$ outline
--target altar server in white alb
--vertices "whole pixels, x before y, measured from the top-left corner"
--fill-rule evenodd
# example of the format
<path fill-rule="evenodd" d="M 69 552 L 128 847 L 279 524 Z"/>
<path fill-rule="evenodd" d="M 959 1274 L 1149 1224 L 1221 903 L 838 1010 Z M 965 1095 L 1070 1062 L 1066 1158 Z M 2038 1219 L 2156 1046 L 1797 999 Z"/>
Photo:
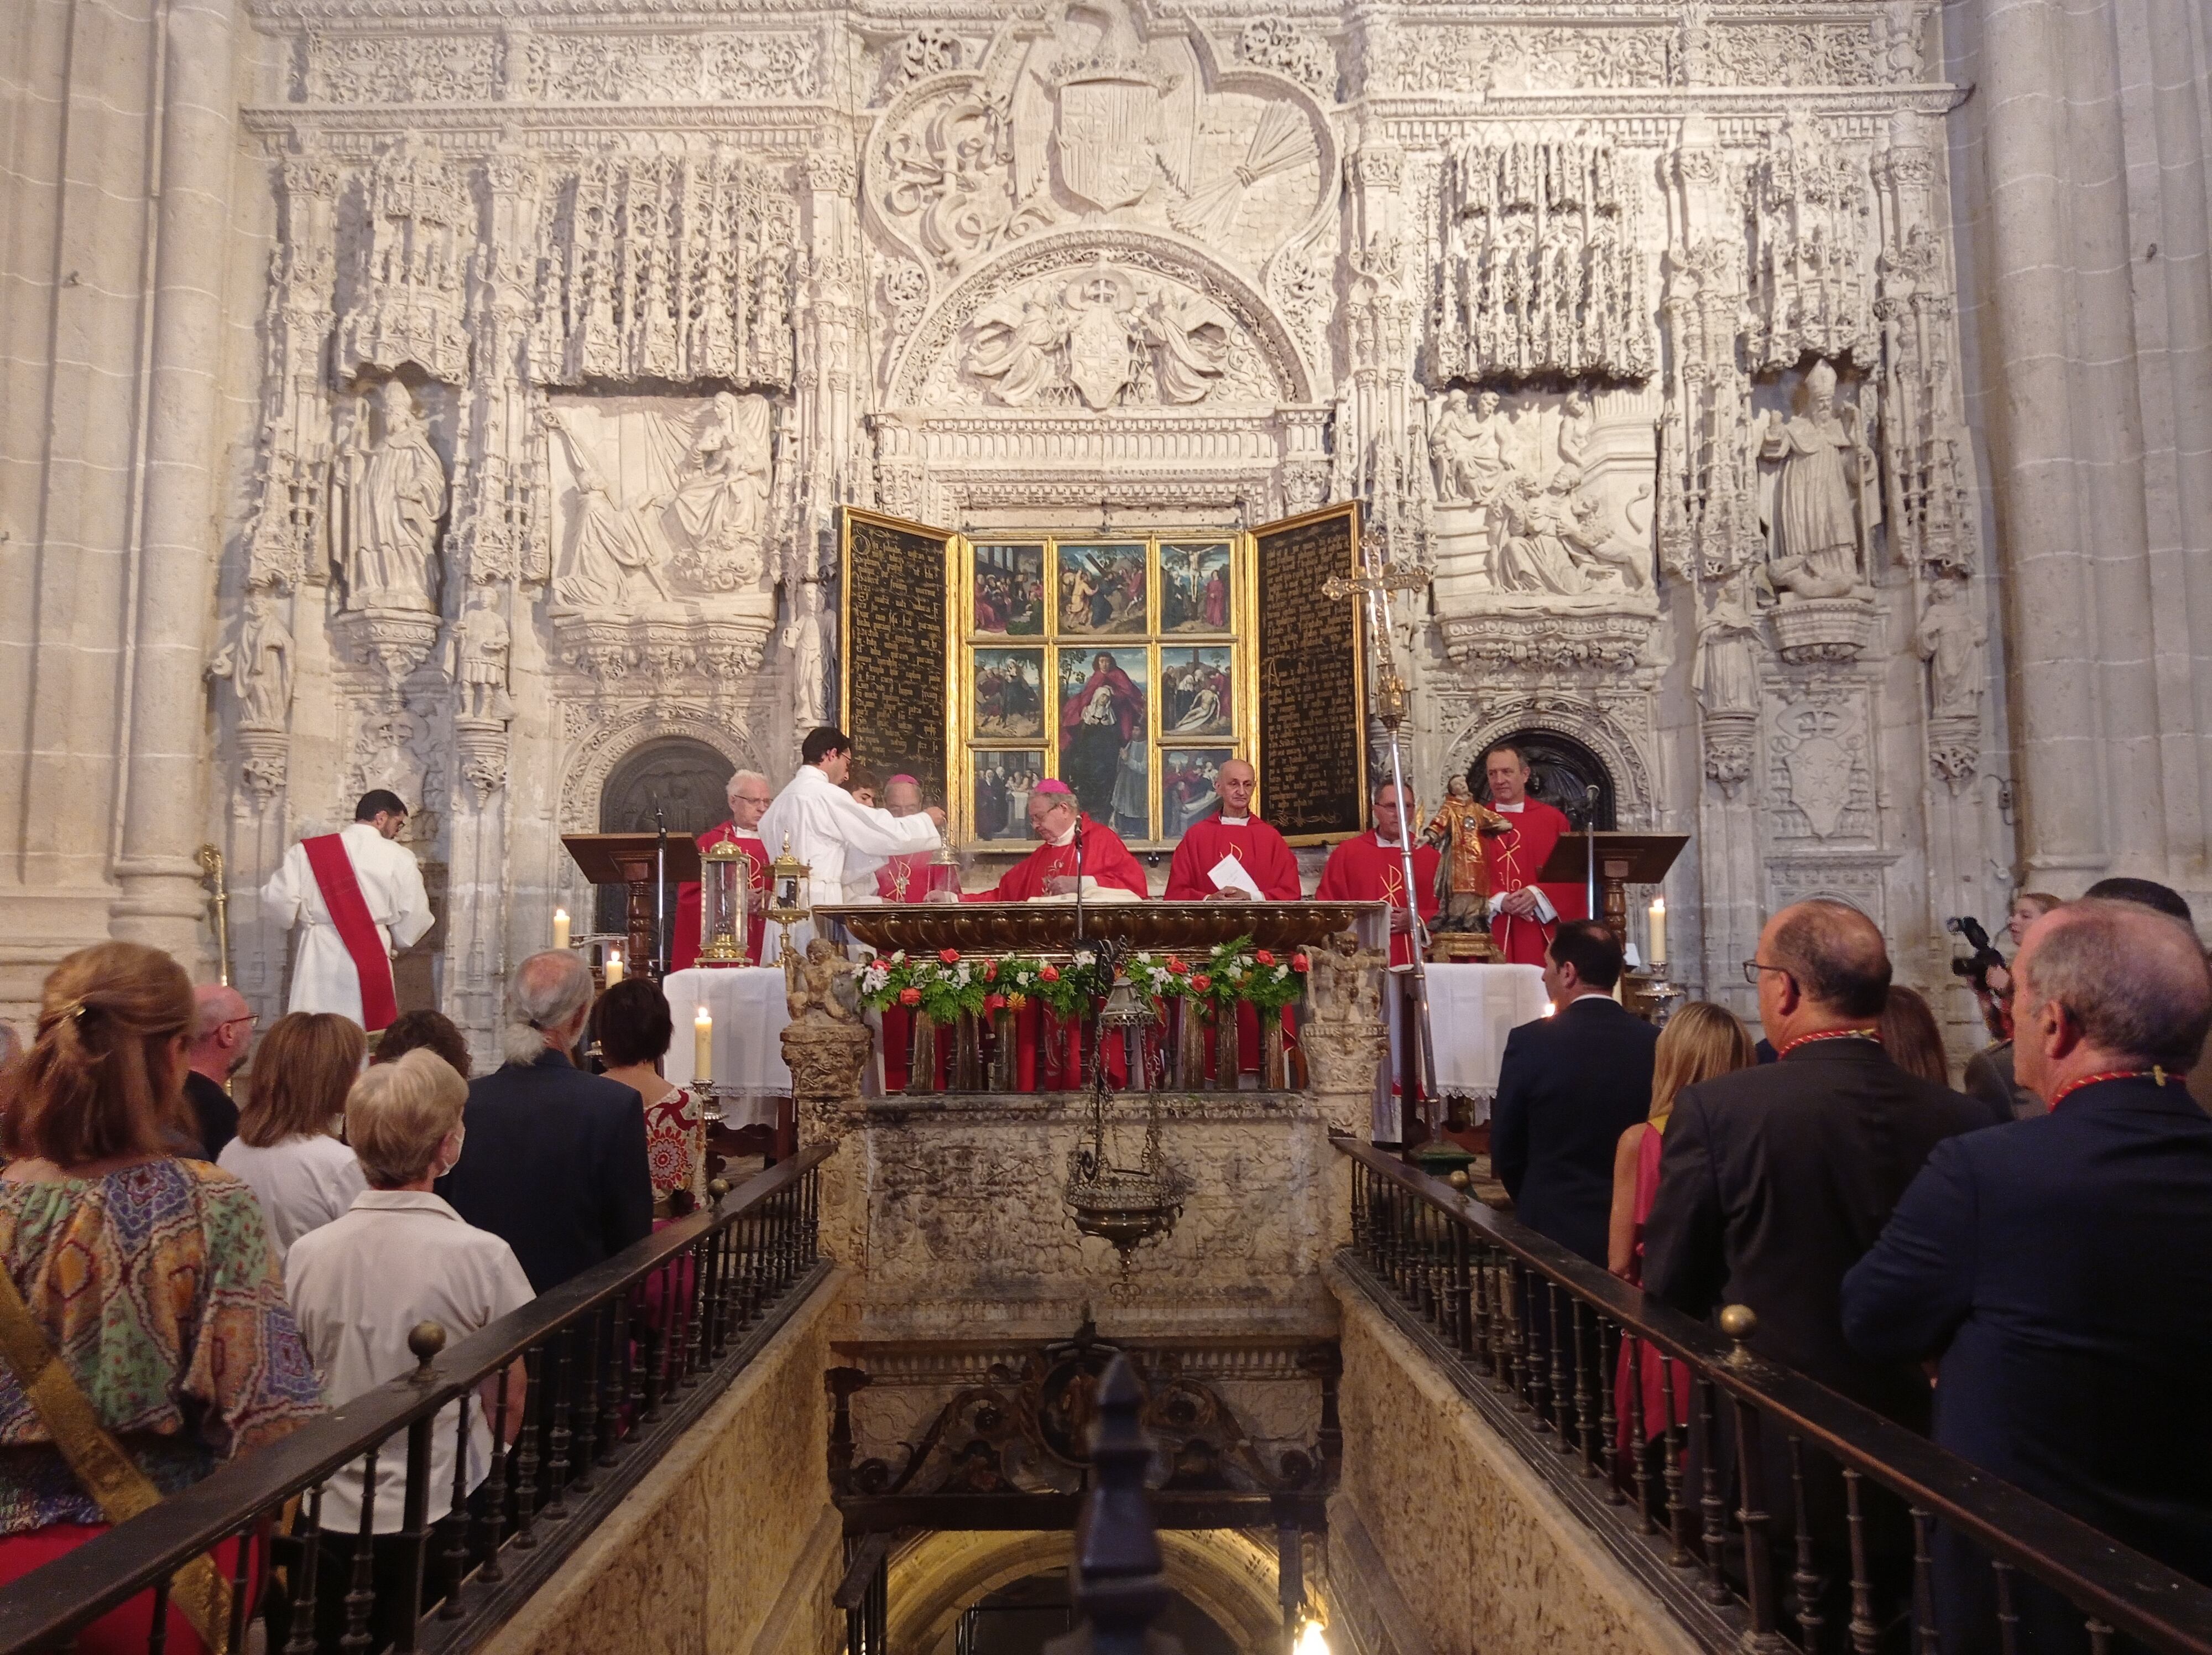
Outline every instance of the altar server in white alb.
<path fill-rule="evenodd" d="M 395 841 L 407 822 L 407 806 L 390 790 L 365 793 L 356 806 L 356 820 L 341 833 L 309 837 L 293 846 L 261 893 L 265 913 L 283 926 L 300 925 L 288 1010 L 294 1012 L 328 1012 L 351 1018 L 373 1034 L 386 1027 L 398 1015 L 392 969 L 392 952 L 416 942 L 434 922 L 415 855 Z"/>
<path fill-rule="evenodd" d="M 801 747 L 802 764 L 760 820 L 758 833 L 771 859 L 788 852 L 810 868 L 808 904 L 878 902 L 874 875 L 896 854 L 933 851 L 940 845 L 945 813 L 933 805 L 915 814 L 896 818 L 887 810 L 862 805 L 843 788 L 852 760 L 852 743 L 840 730 L 825 725 L 810 732 Z M 792 945 L 801 948 L 811 936 L 811 928 L 793 927 Z"/>

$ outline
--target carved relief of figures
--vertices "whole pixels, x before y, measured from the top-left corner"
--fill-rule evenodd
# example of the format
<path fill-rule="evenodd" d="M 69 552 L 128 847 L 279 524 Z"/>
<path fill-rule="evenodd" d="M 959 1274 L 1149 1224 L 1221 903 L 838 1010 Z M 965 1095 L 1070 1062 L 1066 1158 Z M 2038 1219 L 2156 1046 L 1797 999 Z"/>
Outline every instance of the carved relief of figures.
<path fill-rule="evenodd" d="M 448 502 L 445 467 L 407 386 L 397 380 L 386 381 L 374 395 L 382 427 L 373 444 L 367 441 L 358 408 L 343 423 L 332 464 L 333 523 L 339 569 L 345 585 L 343 607 L 349 611 L 377 610 L 434 613 L 438 611 L 438 533 Z"/>
<path fill-rule="evenodd" d="M 1499 496 L 1500 523 L 1493 559 L 1498 588 L 1511 593 L 1548 593 L 1573 596 L 1600 590 L 1638 591 L 1646 583 L 1637 552 L 1607 545 L 1594 527 L 1598 502 L 1577 494 L 1583 478 L 1577 468 L 1562 465 L 1540 485 L 1525 472 L 1516 475 Z"/>
<path fill-rule="evenodd" d="M 831 634 L 836 618 L 828 612 L 821 582 L 807 579 L 798 583 L 794 597 L 795 611 L 783 631 L 782 644 L 791 653 L 794 727 L 802 732 L 828 721 L 827 667 L 834 642 Z"/>
<path fill-rule="evenodd" d="M 705 586 L 727 591 L 759 580 L 763 570 L 762 551 L 769 487 L 769 406 L 763 398 L 717 394 L 685 460 L 682 482 L 669 506 L 672 520 L 689 545 L 690 559 Z"/>
<path fill-rule="evenodd" d="M 1878 472 L 1855 406 L 1839 402 L 1836 369 L 1822 360 L 1809 371 L 1799 389 L 1797 412 L 1788 420 L 1771 411 L 1760 435 L 1759 457 L 1776 467 L 1767 517 L 1770 534 L 1770 576 L 1778 593 L 1800 598 L 1838 598 L 1858 593 L 1868 586 L 1869 541 L 1881 513 Z"/>
<path fill-rule="evenodd" d="M 279 599 L 264 589 L 248 594 L 238 639 L 221 650 L 209 668 L 210 676 L 229 678 L 240 701 L 240 728 L 252 731 L 283 731 L 287 727 L 295 678 L 295 640 L 279 610 Z"/>
<path fill-rule="evenodd" d="M 659 571 L 662 553 L 653 541 L 643 513 L 618 504 L 591 454 L 559 411 L 548 411 L 540 417 L 544 429 L 562 438 L 575 478 L 574 522 L 565 559 L 553 577 L 553 589 L 557 600 L 578 610 L 613 611 L 629 609 L 648 595 L 667 601 L 673 597 Z"/>
<path fill-rule="evenodd" d="M 510 630 L 499 608 L 487 604 L 465 612 L 457 624 L 452 676 L 461 697 L 460 717 L 476 721 L 499 722 L 512 717 L 513 710 L 507 694 Z"/>
<path fill-rule="evenodd" d="M 1936 718 L 1977 718 L 1984 686 L 1980 653 L 1987 630 L 1968 601 L 1967 582 L 1956 578 L 1939 578 L 1932 583 L 1914 640 L 1915 653 L 1929 666 L 1930 714 Z"/>
<path fill-rule="evenodd" d="M 1065 273 L 1036 281 L 1002 295 L 981 308 L 971 326 L 963 365 L 968 374 L 988 382 L 993 399 L 1013 407 L 1085 405 L 1093 410 L 1146 403 L 1187 405 L 1205 401 L 1228 373 L 1239 344 L 1237 326 L 1223 307 L 1182 285 L 1101 264 L 1071 277 Z"/>
<path fill-rule="evenodd" d="M 1491 505 L 1506 480 L 1508 428 L 1498 392 L 1488 390 L 1480 392 L 1470 409 L 1466 391 L 1456 387 L 1446 392 L 1440 405 L 1432 405 L 1431 446 L 1439 500 L 1463 500 L 1486 508 Z"/>

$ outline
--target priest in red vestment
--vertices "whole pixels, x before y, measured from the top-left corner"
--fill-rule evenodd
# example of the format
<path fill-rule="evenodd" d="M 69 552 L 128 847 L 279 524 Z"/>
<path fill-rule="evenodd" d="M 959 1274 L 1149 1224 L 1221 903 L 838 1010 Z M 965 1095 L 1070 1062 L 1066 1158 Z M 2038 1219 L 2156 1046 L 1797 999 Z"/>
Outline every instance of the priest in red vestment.
<path fill-rule="evenodd" d="M 774 795 L 764 775 L 742 769 L 731 776 L 726 795 L 732 819 L 697 837 L 696 843 L 702 852 L 723 843 L 735 843 L 744 857 L 749 890 L 746 949 L 752 964 L 762 964 L 770 858 L 756 830 Z M 702 891 L 697 881 L 679 883 L 671 946 L 671 970 L 681 970 L 695 965 L 702 943 Z"/>
<path fill-rule="evenodd" d="M 1571 831 L 1568 818 L 1552 805 L 1527 797 L 1529 770 L 1521 752 L 1503 744 L 1485 755 L 1491 806 L 1512 824 L 1505 832 L 1483 835 L 1482 843 L 1489 874 L 1490 934 L 1503 963 L 1546 965 L 1558 921 L 1587 917 L 1584 886 L 1571 883 L 1537 884 L 1536 877 L 1561 837 Z"/>
<path fill-rule="evenodd" d="M 935 866 L 936 852 L 908 852 L 892 855 L 875 877 L 878 899 L 888 904 L 917 904 L 925 901 L 937 876 L 957 877 L 957 870 Z M 899 1007 L 886 1007 L 882 1013 L 884 1084 L 887 1091 L 902 1091 L 907 1082 L 912 1041 L 911 1014 Z M 884 786 L 884 806 L 894 818 L 920 814 L 924 807 L 920 782 L 911 775 L 894 775 Z M 940 1085 L 948 1084 L 954 1055 L 951 1041 L 940 1042 Z"/>
<path fill-rule="evenodd" d="M 1031 793 L 1027 812 L 1031 830 L 1044 843 L 1013 867 L 988 891 L 967 894 L 970 901 L 1024 902 L 1042 896 L 1063 896 L 1073 893 L 1079 856 L 1076 837 L 1079 820 L 1082 830 L 1081 867 L 1085 881 L 1085 900 L 1125 901 L 1150 896 L 1145 871 L 1115 831 L 1079 811 L 1075 797 L 1066 782 L 1049 778 L 1039 782 Z"/>
<path fill-rule="evenodd" d="M 1257 887 L 1261 899 L 1294 902 L 1303 895 L 1296 859 L 1278 831 L 1249 813 L 1257 777 L 1251 764 L 1233 758 L 1221 766 L 1215 784 L 1221 803 L 1218 812 L 1188 826 L 1172 859 L 1164 898 L 1169 901 L 1252 900 L 1250 895 L 1238 885 L 1218 885 L 1212 872 L 1226 860 L 1236 862 Z M 1237 1007 L 1240 1071 L 1258 1072 L 1262 1054 L 1255 1012 L 1248 1004 Z M 1287 1007 L 1282 1015 L 1285 1031 L 1291 1031 L 1292 1021 Z"/>

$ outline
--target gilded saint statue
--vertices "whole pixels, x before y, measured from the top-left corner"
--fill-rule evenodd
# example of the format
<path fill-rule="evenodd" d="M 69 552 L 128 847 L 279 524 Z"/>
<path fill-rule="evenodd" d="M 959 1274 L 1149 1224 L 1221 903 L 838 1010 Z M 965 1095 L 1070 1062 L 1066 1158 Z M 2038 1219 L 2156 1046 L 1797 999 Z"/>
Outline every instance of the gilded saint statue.
<path fill-rule="evenodd" d="M 1486 930 L 1490 879 L 1480 837 L 1484 833 L 1504 831 L 1511 825 L 1504 817 L 1474 799 L 1466 776 L 1455 775 L 1448 785 L 1446 797 L 1425 830 L 1424 837 L 1441 851 L 1437 883 L 1441 912 L 1432 928 L 1441 930 Z"/>

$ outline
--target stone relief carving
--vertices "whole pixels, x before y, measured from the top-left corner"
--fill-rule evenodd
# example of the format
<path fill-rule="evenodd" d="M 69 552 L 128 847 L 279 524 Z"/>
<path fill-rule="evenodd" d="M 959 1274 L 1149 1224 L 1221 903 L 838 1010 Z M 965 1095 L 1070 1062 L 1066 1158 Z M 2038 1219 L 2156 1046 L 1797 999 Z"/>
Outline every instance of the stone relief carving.
<path fill-rule="evenodd" d="M 337 417 L 330 488 L 334 545 L 346 611 L 437 613 L 439 609 L 439 532 L 449 501 L 445 467 L 407 385 L 392 379 L 363 398 L 342 401 Z M 373 434 L 368 409 L 373 405 L 376 417 Z"/>
<path fill-rule="evenodd" d="M 822 83 L 817 38 L 805 33 L 669 33 L 594 34 L 530 30 L 517 41 L 511 35 L 508 53 L 520 61 L 512 68 L 509 95 L 519 100 L 568 102 L 783 100 L 819 96 Z"/>
<path fill-rule="evenodd" d="M 991 399 L 1014 407 L 1083 405 L 1095 411 L 1119 405 L 1194 404 L 1205 400 L 1222 380 L 1230 365 L 1237 323 L 1222 307 L 1180 284 L 1101 263 L 1068 277 L 1051 277 L 1006 291 L 981 309 L 969 327 L 963 367 L 970 376 L 989 382 Z"/>
<path fill-rule="evenodd" d="M 1771 780 L 1774 795 L 1802 819 L 1803 834 L 1778 831 L 1778 838 L 1809 837 L 1819 841 L 1871 838 L 1873 824 L 1869 727 L 1862 696 L 1814 690 L 1795 698 L 1785 697 L 1774 716 L 1769 749 L 1774 771 Z"/>
<path fill-rule="evenodd" d="M 448 672 L 460 696 L 459 716 L 472 721 L 503 723 L 514 715 L 508 695 L 508 666 L 512 638 L 507 622 L 499 609 L 487 603 L 465 611 L 455 625 L 453 660 Z"/>
<path fill-rule="evenodd" d="M 1337 78 L 1334 55 L 1325 42 L 1281 17 L 1262 17 L 1248 23 L 1237 36 L 1237 54 L 1242 62 L 1291 76 L 1319 98 L 1332 96 Z"/>
<path fill-rule="evenodd" d="M 288 727 L 295 672 L 295 646 L 291 630 L 279 611 L 277 598 L 264 589 L 248 593 L 237 639 L 220 650 L 208 670 L 210 677 L 228 678 L 240 702 L 240 728 L 280 733 Z"/>
<path fill-rule="evenodd" d="M 1793 368 L 1808 353 L 1832 360 L 1850 356 L 1864 362 L 1875 341 L 1865 246 L 1871 216 L 1871 191 L 1863 164 L 1830 144 L 1816 120 L 1794 112 L 1768 139 L 1767 152 L 1753 170 L 1750 186 L 1753 246 L 1753 366 L 1760 372 Z"/>
<path fill-rule="evenodd" d="M 429 36 L 383 33 L 357 33 L 317 29 L 309 31 L 301 40 L 301 70 L 295 86 L 295 98 L 318 104 L 489 102 L 497 96 L 501 87 L 499 41 L 489 34 Z"/>
<path fill-rule="evenodd" d="M 1824 359 L 1816 362 L 1801 383 L 1791 417 L 1771 410 L 1759 435 L 1759 458 L 1771 465 L 1765 513 L 1769 532 L 1768 576 L 1785 606 L 1794 599 L 1833 599 L 1870 594 L 1871 537 L 1881 520 L 1880 480 L 1856 405 L 1841 401 L 1835 368 Z"/>
<path fill-rule="evenodd" d="M 823 584 L 817 580 L 803 580 L 795 584 L 794 612 L 783 630 L 781 642 L 792 661 L 794 732 L 802 738 L 809 729 L 828 722 L 829 662 L 835 658 L 836 618 L 828 606 Z"/>
<path fill-rule="evenodd" d="M 1439 185 L 1445 241 L 1431 317 L 1431 371 L 1435 381 L 1489 376 L 1641 379 L 1651 371 L 1653 349 L 1632 192 L 1623 161 L 1609 141 L 1519 139 L 1510 142 L 1468 141 L 1449 154 Z"/>
<path fill-rule="evenodd" d="M 363 216 L 368 232 L 342 272 L 336 367 L 341 380 L 413 364 L 431 378 L 457 385 L 468 373 L 468 338 L 465 324 L 467 277 L 477 237 L 477 215 L 462 170 L 428 140 L 409 132 L 380 153 L 363 181 Z"/>

